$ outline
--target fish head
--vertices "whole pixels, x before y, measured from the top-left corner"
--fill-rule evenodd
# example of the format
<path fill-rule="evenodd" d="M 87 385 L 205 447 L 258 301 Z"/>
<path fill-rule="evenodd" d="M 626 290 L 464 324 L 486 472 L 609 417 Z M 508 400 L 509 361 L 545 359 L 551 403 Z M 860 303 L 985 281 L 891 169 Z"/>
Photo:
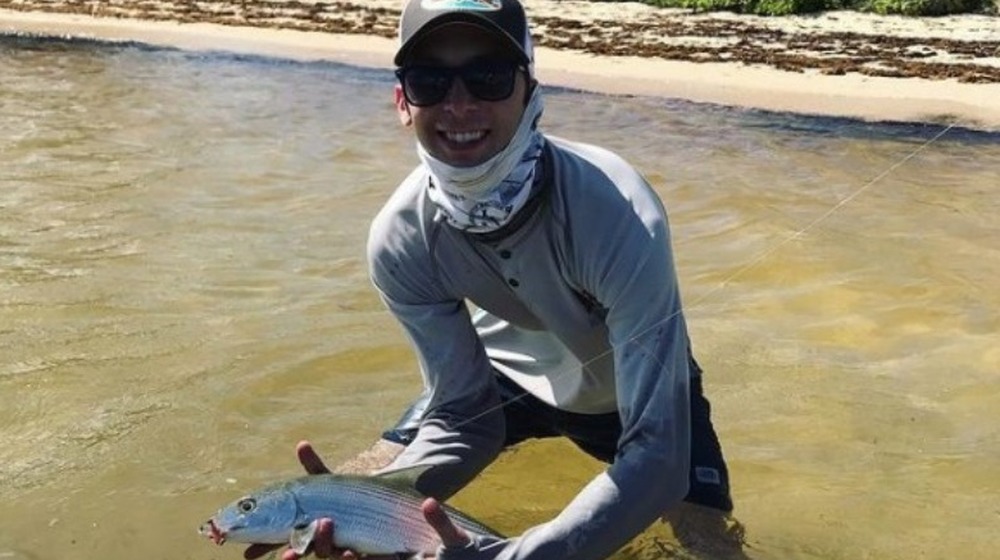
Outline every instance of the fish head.
<path fill-rule="evenodd" d="M 214 516 L 201 526 L 199 532 L 220 545 L 229 540 L 236 542 L 274 544 L 288 542 L 289 536 L 296 526 L 301 524 L 299 518 L 300 509 L 293 493 L 286 489 L 278 488 L 270 488 L 238 499 L 219 510 Z"/>

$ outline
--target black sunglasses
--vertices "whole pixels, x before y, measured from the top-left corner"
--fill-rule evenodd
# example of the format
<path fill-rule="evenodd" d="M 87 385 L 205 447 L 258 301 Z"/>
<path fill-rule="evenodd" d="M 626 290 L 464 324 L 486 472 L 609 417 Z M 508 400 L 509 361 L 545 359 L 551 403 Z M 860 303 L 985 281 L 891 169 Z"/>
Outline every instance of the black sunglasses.
<path fill-rule="evenodd" d="M 461 77 L 466 90 L 473 96 L 480 100 L 492 102 L 504 100 L 511 96 L 515 87 L 517 72 L 525 67 L 510 60 L 486 59 L 478 59 L 458 67 L 415 65 L 398 68 L 395 73 L 401 84 L 406 101 L 412 106 L 423 107 L 438 104 L 444 100 L 451 88 L 456 76 Z"/>

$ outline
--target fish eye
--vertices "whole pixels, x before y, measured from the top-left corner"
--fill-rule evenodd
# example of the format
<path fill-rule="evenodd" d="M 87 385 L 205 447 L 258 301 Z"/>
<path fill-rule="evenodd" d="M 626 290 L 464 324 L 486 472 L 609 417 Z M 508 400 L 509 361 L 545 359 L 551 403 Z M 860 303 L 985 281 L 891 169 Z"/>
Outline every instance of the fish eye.
<path fill-rule="evenodd" d="M 240 512 L 245 514 L 253 512 L 257 508 L 257 503 L 255 499 L 247 497 L 242 499 L 237 502 L 237 508 Z"/>

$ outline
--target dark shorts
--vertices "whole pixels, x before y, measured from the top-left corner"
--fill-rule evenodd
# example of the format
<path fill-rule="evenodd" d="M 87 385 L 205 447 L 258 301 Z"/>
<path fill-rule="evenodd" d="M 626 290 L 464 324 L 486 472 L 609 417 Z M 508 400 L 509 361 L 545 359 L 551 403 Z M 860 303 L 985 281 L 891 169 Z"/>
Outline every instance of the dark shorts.
<path fill-rule="evenodd" d="M 621 423 L 617 412 L 604 414 L 579 414 L 559 410 L 530 395 L 504 376 L 496 374 L 506 420 L 506 446 L 514 445 L 528 439 L 566 436 L 586 453 L 606 463 L 613 462 L 621 432 Z M 703 392 L 700 374 L 691 378 L 691 470 L 689 478 L 689 490 L 686 501 L 728 512 L 733 510 L 729 487 L 728 471 L 718 438 L 711 422 L 711 407 Z M 403 416 L 395 427 L 383 433 L 383 438 L 406 445 L 416 436 L 416 420 L 423 412 L 423 404 L 419 399 Z M 701 372 L 692 358 L 692 371 Z"/>

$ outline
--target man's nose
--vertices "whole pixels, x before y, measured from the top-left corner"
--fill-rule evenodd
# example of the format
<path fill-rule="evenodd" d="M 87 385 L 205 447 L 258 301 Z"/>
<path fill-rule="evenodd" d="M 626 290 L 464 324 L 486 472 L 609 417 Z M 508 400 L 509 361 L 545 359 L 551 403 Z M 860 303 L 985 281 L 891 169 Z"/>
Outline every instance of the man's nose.
<path fill-rule="evenodd" d="M 471 95 L 466 87 L 464 82 L 460 77 L 456 76 L 453 80 L 444 100 L 444 109 L 456 114 L 461 114 L 468 111 L 473 108 L 477 100 L 474 96 Z"/>

